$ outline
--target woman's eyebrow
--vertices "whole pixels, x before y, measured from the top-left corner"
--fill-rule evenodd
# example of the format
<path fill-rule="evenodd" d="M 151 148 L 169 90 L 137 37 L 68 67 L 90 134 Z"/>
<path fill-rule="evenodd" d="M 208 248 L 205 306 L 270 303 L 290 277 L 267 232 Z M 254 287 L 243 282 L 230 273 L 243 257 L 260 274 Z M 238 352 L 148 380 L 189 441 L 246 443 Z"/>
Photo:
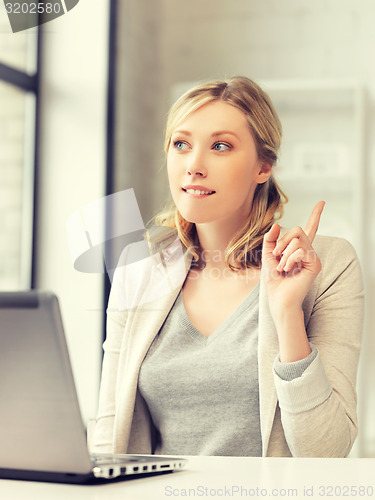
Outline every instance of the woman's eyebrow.
<path fill-rule="evenodd" d="M 192 135 L 191 132 L 184 130 L 175 130 L 172 135 L 174 135 L 179 133 L 190 136 Z"/>
<path fill-rule="evenodd" d="M 229 134 L 235 136 L 238 140 L 238 136 L 234 132 L 227 130 L 222 130 L 214 132 L 213 132 L 210 137 L 214 137 L 226 134 Z M 191 137 L 192 133 L 186 130 L 175 130 L 173 134 L 174 135 L 180 133 Z"/>
<path fill-rule="evenodd" d="M 227 130 L 219 130 L 221 131 L 214 132 L 212 135 L 212 137 L 215 137 L 221 135 L 229 134 L 235 136 L 237 139 L 238 137 L 238 135 L 231 131 Z"/>

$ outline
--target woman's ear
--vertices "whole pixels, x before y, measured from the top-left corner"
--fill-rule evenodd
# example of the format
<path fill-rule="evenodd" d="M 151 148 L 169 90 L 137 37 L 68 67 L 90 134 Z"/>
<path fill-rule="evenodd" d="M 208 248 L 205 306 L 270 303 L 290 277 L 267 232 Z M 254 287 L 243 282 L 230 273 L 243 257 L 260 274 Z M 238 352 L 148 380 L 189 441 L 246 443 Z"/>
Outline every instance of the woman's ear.
<path fill-rule="evenodd" d="M 268 163 L 264 162 L 261 162 L 259 171 L 257 176 L 256 177 L 256 182 L 259 184 L 265 183 L 269 178 L 271 176 L 272 170 L 272 165 Z"/>

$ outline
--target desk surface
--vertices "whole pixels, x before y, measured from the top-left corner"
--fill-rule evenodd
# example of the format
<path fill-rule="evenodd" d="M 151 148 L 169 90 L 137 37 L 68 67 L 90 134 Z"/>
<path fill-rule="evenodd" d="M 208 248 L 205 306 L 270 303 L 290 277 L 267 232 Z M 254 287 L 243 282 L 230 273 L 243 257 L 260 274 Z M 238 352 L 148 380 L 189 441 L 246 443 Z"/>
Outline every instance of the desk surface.
<path fill-rule="evenodd" d="M 234 499 L 270 497 L 299 498 L 366 498 L 375 499 L 375 459 L 309 459 L 275 458 L 189 457 L 189 462 L 184 471 L 157 476 L 92 486 L 65 485 L 22 481 L 0 480 L 0 500 L 7 500 L 118 500 L 147 500 L 195 498 L 225 498 Z"/>

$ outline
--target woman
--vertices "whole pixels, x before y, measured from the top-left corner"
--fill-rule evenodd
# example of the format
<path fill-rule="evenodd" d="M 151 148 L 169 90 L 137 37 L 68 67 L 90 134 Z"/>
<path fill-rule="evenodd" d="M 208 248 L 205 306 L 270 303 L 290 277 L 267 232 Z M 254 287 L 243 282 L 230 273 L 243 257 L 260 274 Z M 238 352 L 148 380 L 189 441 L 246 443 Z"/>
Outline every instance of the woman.
<path fill-rule="evenodd" d="M 108 311 L 108 323 L 94 452 L 254 456 L 344 457 L 349 453 L 357 434 L 356 399 L 355 387 L 362 324 L 363 290 L 360 268 L 354 250 L 348 242 L 339 238 L 315 237 L 324 203 L 320 202 L 315 206 L 305 228 L 282 229 L 275 221 L 281 214 L 285 198 L 272 175 L 281 139 L 281 125 L 268 96 L 252 81 L 243 77 L 203 84 L 183 95 L 172 108 L 168 119 L 165 144 L 170 188 L 175 208 L 157 218 L 163 225 L 176 228 L 179 237 L 171 243 L 166 235 L 160 254 L 134 263 L 131 246 L 126 249 L 115 274 Z"/>

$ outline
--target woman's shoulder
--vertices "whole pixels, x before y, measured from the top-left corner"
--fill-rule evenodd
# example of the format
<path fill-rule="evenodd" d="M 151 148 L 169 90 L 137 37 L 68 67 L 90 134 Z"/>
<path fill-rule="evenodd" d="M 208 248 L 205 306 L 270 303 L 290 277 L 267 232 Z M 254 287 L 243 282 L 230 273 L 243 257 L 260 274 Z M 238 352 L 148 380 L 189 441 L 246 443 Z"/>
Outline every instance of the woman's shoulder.
<path fill-rule="evenodd" d="M 318 248 L 319 249 L 324 252 L 331 255 L 352 256 L 356 254 L 355 250 L 351 242 L 344 238 L 335 236 L 321 235 L 317 234 L 314 239 L 313 246 L 318 252 Z"/>
<path fill-rule="evenodd" d="M 164 226 L 151 226 L 153 227 L 146 228 L 139 240 L 129 243 L 123 248 L 117 263 L 117 267 L 121 267 L 142 261 L 146 261 L 150 257 L 160 254 L 162 252 L 166 252 L 178 239 L 178 234 L 176 229 Z"/>
<path fill-rule="evenodd" d="M 322 264 L 322 273 L 335 276 L 340 274 L 346 270 L 350 272 L 356 269 L 357 274 L 361 274 L 359 260 L 355 249 L 351 242 L 344 238 L 331 236 L 316 235 L 313 243 L 313 247 L 319 258 Z"/>
<path fill-rule="evenodd" d="M 173 228 L 161 226 L 156 226 L 146 229 L 141 240 L 129 244 L 123 249 L 114 272 L 114 281 L 131 284 L 135 284 L 137 286 L 146 285 L 157 269 L 163 273 L 169 273 L 176 270 L 176 266 L 184 276 L 188 267 L 190 267 L 191 254 L 186 250 L 178 236 L 177 230 Z"/>
<path fill-rule="evenodd" d="M 145 237 L 142 241 L 135 242 L 128 245 L 124 249 L 113 277 L 112 286 L 112 291 L 116 296 L 118 309 L 133 309 L 156 300 L 160 300 L 164 303 L 175 289 L 180 288 L 186 277 L 189 262 L 189 258 L 176 232 L 154 230 L 156 231 L 146 232 Z"/>

